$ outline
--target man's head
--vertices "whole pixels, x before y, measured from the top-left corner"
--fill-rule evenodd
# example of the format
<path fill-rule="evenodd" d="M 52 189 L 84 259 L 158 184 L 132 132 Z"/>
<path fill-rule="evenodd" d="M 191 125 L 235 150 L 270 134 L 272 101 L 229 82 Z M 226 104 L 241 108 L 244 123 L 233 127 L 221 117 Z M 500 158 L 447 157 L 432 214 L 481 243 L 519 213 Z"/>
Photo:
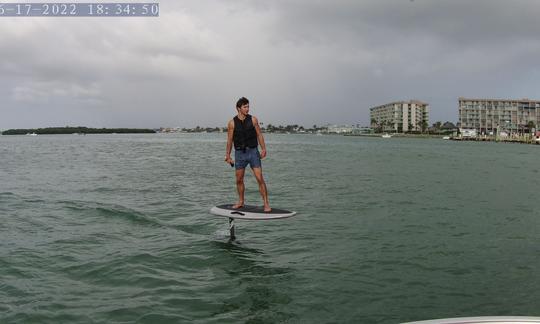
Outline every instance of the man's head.
<path fill-rule="evenodd" d="M 242 97 L 237 101 L 236 106 L 236 108 L 238 112 L 243 114 L 246 115 L 249 111 L 249 101 L 247 98 L 243 97 Z"/>

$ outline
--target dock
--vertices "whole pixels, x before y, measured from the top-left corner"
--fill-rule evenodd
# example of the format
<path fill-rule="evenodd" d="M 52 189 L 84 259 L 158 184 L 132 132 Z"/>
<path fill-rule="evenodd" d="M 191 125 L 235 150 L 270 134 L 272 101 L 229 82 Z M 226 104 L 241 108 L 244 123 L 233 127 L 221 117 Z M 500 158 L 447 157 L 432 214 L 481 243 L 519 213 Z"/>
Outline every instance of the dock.
<path fill-rule="evenodd" d="M 484 136 L 468 137 L 451 137 L 450 140 L 459 141 L 474 141 L 495 142 L 514 143 L 540 145 L 540 139 L 533 136 L 523 135 L 518 135 L 506 137 L 502 137 L 483 135 Z"/>

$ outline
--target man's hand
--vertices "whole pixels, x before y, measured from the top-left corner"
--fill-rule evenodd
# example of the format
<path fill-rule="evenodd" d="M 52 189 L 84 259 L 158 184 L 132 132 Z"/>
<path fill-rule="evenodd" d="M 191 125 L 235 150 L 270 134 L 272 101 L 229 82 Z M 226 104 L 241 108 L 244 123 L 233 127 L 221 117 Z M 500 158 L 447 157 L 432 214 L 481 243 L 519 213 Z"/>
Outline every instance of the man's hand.
<path fill-rule="evenodd" d="M 231 156 L 226 156 L 224 161 L 231 165 L 232 166 L 234 166 L 234 161 L 229 157 Z"/>
<path fill-rule="evenodd" d="M 262 149 L 261 152 L 261 159 L 264 159 L 266 157 L 267 153 L 265 149 Z"/>

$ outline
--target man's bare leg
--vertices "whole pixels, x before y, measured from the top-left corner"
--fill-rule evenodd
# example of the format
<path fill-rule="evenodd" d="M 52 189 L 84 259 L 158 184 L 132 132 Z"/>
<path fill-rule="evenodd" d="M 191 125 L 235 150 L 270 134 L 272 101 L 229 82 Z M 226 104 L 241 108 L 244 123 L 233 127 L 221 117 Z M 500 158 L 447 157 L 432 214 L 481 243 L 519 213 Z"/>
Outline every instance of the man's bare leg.
<path fill-rule="evenodd" d="M 254 175 L 255 176 L 259 186 L 259 190 L 262 198 L 263 199 L 264 209 L 265 212 L 270 212 L 271 210 L 269 203 L 267 189 L 263 176 L 261 167 L 254 167 L 256 168 L 252 168 Z"/>
<path fill-rule="evenodd" d="M 236 209 L 244 206 L 244 194 L 245 190 L 244 181 L 245 168 L 243 169 L 237 169 L 236 172 L 236 182 L 237 190 L 239 198 L 238 202 L 232 207 Z"/>

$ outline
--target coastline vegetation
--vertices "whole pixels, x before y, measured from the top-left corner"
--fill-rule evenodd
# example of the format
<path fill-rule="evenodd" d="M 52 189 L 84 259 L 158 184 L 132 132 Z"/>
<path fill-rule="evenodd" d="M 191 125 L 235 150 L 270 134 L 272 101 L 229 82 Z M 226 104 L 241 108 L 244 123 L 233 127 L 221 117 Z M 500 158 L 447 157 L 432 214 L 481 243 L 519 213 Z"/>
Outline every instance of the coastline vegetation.
<path fill-rule="evenodd" d="M 106 134 L 121 133 L 125 134 L 142 133 L 154 133 L 157 131 L 150 129 L 126 128 L 91 128 L 79 126 L 80 127 L 71 127 L 67 126 L 65 127 L 52 127 L 48 128 L 26 129 L 10 129 L 2 132 L 2 135 L 21 135 L 32 134 L 41 135 L 64 134 Z"/>
<path fill-rule="evenodd" d="M 426 121 L 419 122 L 416 126 L 410 123 L 408 125 L 408 131 L 403 131 L 403 125 L 399 124 L 397 129 L 394 128 L 394 124 L 389 121 L 378 121 L 375 119 L 371 119 L 371 127 L 374 133 L 389 133 L 404 134 L 419 135 L 423 134 L 428 135 L 451 135 L 457 131 L 458 127 L 451 122 L 447 121 L 443 123 L 444 122 L 439 121 L 435 122 L 430 128 Z"/>
<path fill-rule="evenodd" d="M 319 127 L 315 125 L 311 128 L 304 128 L 303 126 L 295 124 L 293 125 L 285 125 L 287 126 L 279 125 L 275 126 L 271 124 L 266 125 L 266 126 L 261 123 L 261 130 L 266 133 L 310 133 L 325 132 L 329 129 L 326 127 Z M 227 127 L 203 127 L 197 126 L 194 128 L 161 128 L 156 132 L 163 133 L 176 133 L 180 132 L 185 133 L 212 133 L 216 132 L 220 133 L 227 132 Z"/>

